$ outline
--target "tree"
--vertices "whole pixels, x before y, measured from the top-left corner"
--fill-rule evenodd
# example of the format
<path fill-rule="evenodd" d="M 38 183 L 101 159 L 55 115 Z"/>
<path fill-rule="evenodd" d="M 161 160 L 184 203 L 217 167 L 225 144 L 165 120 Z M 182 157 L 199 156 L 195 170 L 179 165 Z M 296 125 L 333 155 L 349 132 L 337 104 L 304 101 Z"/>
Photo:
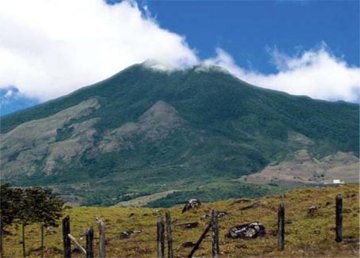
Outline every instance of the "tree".
<path fill-rule="evenodd" d="M 10 233 L 5 229 L 9 226 L 14 223 L 14 221 L 18 218 L 19 212 L 17 205 L 21 200 L 21 193 L 22 193 L 21 189 L 15 189 L 11 188 L 10 184 L 4 184 L 0 186 L 0 257 L 4 257 L 3 239 L 5 235 Z"/>
<path fill-rule="evenodd" d="M 41 246 L 42 256 L 43 258 L 44 244 L 44 227 L 53 226 L 57 226 L 57 222 L 61 215 L 62 209 L 64 202 L 60 199 L 54 195 L 52 193 L 51 189 L 43 189 L 38 187 L 36 188 L 32 188 L 26 189 L 28 197 L 31 201 L 31 205 L 33 208 L 32 222 L 36 223 L 40 223 L 41 235 Z"/>
<path fill-rule="evenodd" d="M 32 188 L 27 188 L 23 190 L 23 196 L 21 204 L 21 209 L 19 219 L 22 225 L 22 231 L 23 253 L 25 258 L 25 226 L 35 223 L 40 223 L 41 227 L 41 249 L 43 254 L 44 244 L 44 235 L 43 226 L 57 226 L 56 222 L 61 216 L 62 209 L 63 205 L 63 201 L 57 197 L 52 193 L 51 189 L 43 189 L 39 187 L 34 187 Z"/>
<path fill-rule="evenodd" d="M 41 224 L 41 248 L 43 253 L 43 244 L 44 240 L 43 231 L 43 226 L 57 226 L 56 222 L 61 216 L 63 201 L 53 194 L 50 189 L 43 189 L 39 187 L 27 188 L 23 189 L 19 188 L 12 188 L 9 184 L 1 185 L 1 222 L 2 220 L 5 227 L 14 223 L 22 225 L 22 234 L 23 256 L 25 257 L 26 253 L 25 238 L 25 227 L 30 224 L 37 223 Z"/>
<path fill-rule="evenodd" d="M 7 183 L 0 186 L 0 213 L 2 229 L 3 233 L 10 233 L 5 229 L 9 226 L 18 218 L 19 214 L 19 209 L 17 205 L 21 202 L 22 198 L 22 190 L 18 188 L 11 188 L 11 185 Z"/>

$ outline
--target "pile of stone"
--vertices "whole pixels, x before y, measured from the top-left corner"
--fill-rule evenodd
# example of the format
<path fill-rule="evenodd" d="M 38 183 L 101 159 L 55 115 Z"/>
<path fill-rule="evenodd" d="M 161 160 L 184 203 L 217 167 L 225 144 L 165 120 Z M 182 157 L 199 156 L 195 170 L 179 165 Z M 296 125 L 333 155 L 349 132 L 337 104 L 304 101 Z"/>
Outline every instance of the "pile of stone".
<path fill-rule="evenodd" d="M 253 222 L 251 223 L 243 224 L 232 227 L 226 235 L 227 238 L 240 238 L 244 239 L 255 238 L 263 236 L 266 234 L 265 228 L 261 223 L 257 222 Z"/>

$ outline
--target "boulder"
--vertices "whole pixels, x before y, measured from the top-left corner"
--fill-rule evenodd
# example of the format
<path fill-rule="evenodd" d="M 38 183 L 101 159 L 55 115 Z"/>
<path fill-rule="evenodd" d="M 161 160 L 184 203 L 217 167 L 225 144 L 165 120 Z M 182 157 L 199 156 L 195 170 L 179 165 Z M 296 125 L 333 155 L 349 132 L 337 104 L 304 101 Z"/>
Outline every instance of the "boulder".
<path fill-rule="evenodd" d="M 197 207 L 201 206 L 201 202 L 197 199 L 190 199 L 185 205 L 182 211 L 183 214 L 184 212 Z"/>
<path fill-rule="evenodd" d="M 253 222 L 251 223 L 244 224 L 233 226 L 235 227 L 230 228 L 229 232 L 225 235 L 225 237 L 230 238 L 242 238 L 244 239 L 255 238 L 263 236 L 266 234 L 265 228 L 261 223 L 257 222 Z"/>

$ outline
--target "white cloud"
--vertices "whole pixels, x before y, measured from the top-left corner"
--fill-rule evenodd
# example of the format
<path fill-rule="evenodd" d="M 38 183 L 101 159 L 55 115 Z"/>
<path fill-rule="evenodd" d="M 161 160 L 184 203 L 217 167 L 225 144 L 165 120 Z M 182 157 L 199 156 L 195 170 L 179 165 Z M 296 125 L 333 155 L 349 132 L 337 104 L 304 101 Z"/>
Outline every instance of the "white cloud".
<path fill-rule="evenodd" d="M 317 99 L 332 100 L 343 100 L 357 103 L 360 99 L 360 67 L 351 67 L 343 60 L 332 55 L 324 43 L 319 48 L 313 49 L 292 57 L 275 50 L 271 53 L 278 72 L 274 74 L 264 74 L 257 72 L 247 70 L 237 66 L 232 57 L 222 49 L 218 48 L 216 57 L 208 60 L 206 62 L 220 66 L 226 69 L 239 78 L 257 86 L 287 92 L 294 95 L 306 95 Z"/>
<path fill-rule="evenodd" d="M 155 59 L 174 67 L 197 64 L 197 57 L 193 50 L 189 48 L 183 37 L 163 29 L 150 17 L 149 13 L 143 14 L 135 3 L 126 1 L 118 4 L 109 6 L 102 0 L 0 0 L 0 88 L 16 85 L 23 94 L 45 100 L 63 95 L 83 86 L 99 81 L 110 76 L 129 65 L 142 62 L 147 59 Z"/>

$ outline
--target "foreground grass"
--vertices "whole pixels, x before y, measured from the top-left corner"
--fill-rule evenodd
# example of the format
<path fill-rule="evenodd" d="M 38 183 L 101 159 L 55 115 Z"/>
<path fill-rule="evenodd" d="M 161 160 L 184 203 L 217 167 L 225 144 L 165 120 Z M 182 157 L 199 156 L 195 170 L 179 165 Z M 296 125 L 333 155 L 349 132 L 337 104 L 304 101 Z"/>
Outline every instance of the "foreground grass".
<path fill-rule="evenodd" d="M 358 257 L 359 251 L 359 185 L 344 185 L 339 187 L 318 188 L 293 190 L 287 193 L 284 198 L 286 213 L 286 235 L 285 250 L 281 252 L 277 251 L 277 208 L 281 200 L 281 196 L 272 196 L 254 199 L 245 203 L 235 203 L 235 199 L 211 203 L 205 203 L 200 208 L 181 214 L 182 207 L 178 206 L 169 209 L 173 220 L 174 253 L 176 257 L 183 257 L 188 255 L 192 249 L 181 247 L 182 243 L 189 241 L 195 242 L 206 227 L 208 220 L 201 219 L 202 215 L 208 214 L 213 209 L 220 211 L 225 211 L 229 214 L 219 219 L 220 233 L 220 251 L 223 256 L 240 257 L 268 256 L 273 257 L 298 257 L 302 256 L 317 257 Z M 156 257 L 156 223 L 157 217 L 165 213 L 165 209 L 140 208 L 100 207 L 75 207 L 65 210 L 64 215 L 69 215 L 71 219 L 71 234 L 80 240 L 80 233 L 85 231 L 87 227 L 91 226 L 95 227 L 95 257 L 98 253 L 98 233 L 95 221 L 95 217 L 100 217 L 106 222 L 106 235 L 107 243 L 106 247 L 107 257 Z M 231 226 L 259 220 L 265 227 L 268 234 L 264 237 L 248 240 L 230 239 L 223 237 Z M 45 245 L 45 257 L 63 257 L 61 227 L 56 228 L 53 235 L 46 234 Z M 32 257 L 39 257 L 40 235 L 40 227 L 37 225 L 27 226 L 26 234 L 28 255 Z M 343 195 L 343 233 L 344 241 L 340 243 L 335 243 L 335 197 L 338 193 Z M 21 231 L 14 228 L 11 236 L 5 237 L 5 251 L 6 257 L 21 257 Z M 198 256 L 211 256 L 211 234 L 208 235 L 195 255 Z M 128 239 L 120 240 L 119 235 L 121 231 L 143 229 L 142 233 L 134 234 Z M 185 229 L 178 225 L 189 222 L 199 222 L 199 228 Z M 240 208 L 247 206 L 258 201 L 262 202 L 260 207 L 241 211 Z M 317 211 L 314 216 L 308 216 L 308 208 L 312 206 L 317 206 Z M 83 257 L 80 253 L 74 252 L 72 257 Z M 85 238 L 79 241 L 85 246 Z"/>

